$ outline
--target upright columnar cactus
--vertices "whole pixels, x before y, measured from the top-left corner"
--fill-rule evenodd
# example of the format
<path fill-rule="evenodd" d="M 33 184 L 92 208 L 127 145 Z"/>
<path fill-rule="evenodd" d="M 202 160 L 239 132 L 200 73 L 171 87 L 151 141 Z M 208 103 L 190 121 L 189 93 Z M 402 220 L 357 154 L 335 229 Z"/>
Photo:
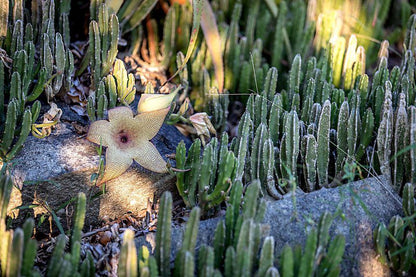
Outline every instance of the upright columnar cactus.
<path fill-rule="evenodd" d="M 138 256 L 138 265 L 139 275 L 142 276 L 158 276 L 158 270 L 156 261 L 155 257 L 150 255 L 148 248 L 146 246 L 142 246 L 139 251 Z"/>
<path fill-rule="evenodd" d="M 237 84 L 235 76 L 239 73 L 240 67 L 240 50 L 238 42 L 239 25 L 239 21 L 241 16 L 242 5 L 238 2 L 234 4 L 230 25 L 228 31 L 227 39 L 224 52 L 225 66 L 225 87 L 231 91 L 235 91 L 236 86 Z"/>
<path fill-rule="evenodd" d="M 203 245 L 200 249 L 198 255 L 198 271 L 199 275 L 197 276 L 205 276 L 203 277 L 209 276 L 213 276 L 215 271 L 216 276 L 217 275 L 221 275 L 220 271 L 219 270 L 215 270 L 214 265 L 214 252 L 213 248 L 209 246 Z"/>
<path fill-rule="evenodd" d="M 300 130 L 299 124 L 299 120 L 296 111 L 292 111 L 285 115 L 284 122 L 284 133 L 281 144 L 280 155 L 280 162 L 282 175 L 285 179 L 289 180 L 292 175 L 296 180 L 297 174 L 297 160 L 299 152 Z"/>
<path fill-rule="evenodd" d="M 412 105 L 412 106 L 409 107 L 409 128 L 410 126 L 409 135 L 409 144 L 411 145 L 415 145 L 416 143 L 416 107 Z M 410 178 L 411 183 L 416 183 L 416 147 L 412 147 L 409 154 L 410 156 L 410 163 L 411 169 L 410 167 L 411 173 L 411 180 Z"/>
<path fill-rule="evenodd" d="M 269 139 L 269 135 L 266 124 L 261 123 L 258 127 L 255 133 L 255 135 L 252 144 L 250 164 L 251 172 L 251 178 L 252 180 L 256 179 L 260 179 L 260 177 L 264 175 L 264 171 L 265 169 L 262 162 L 264 157 L 263 156 L 263 151 L 264 143 Z"/>
<path fill-rule="evenodd" d="M 278 272 L 274 265 L 275 256 L 274 255 L 274 243 L 275 245 L 274 237 L 270 236 L 269 236 L 264 239 L 260 255 L 259 264 L 259 268 L 256 274 L 256 276 L 278 276 Z"/>
<path fill-rule="evenodd" d="M 281 94 L 278 93 L 274 95 L 270 109 L 268 125 L 269 129 L 269 133 L 270 137 L 275 145 L 277 145 L 279 141 L 280 137 L 281 121 L 281 116 L 283 112 L 282 101 L 282 99 Z"/>
<path fill-rule="evenodd" d="M 6 230 L 6 219 L 7 209 L 9 202 L 13 184 L 10 176 L 6 172 L 6 166 L 2 166 L 0 173 L 0 266 L 2 266 L 2 276 L 5 276 L 8 254 L 9 245 L 11 244 L 11 236 L 10 232 Z"/>
<path fill-rule="evenodd" d="M 362 158 L 365 153 L 366 149 L 369 145 L 373 137 L 374 123 L 374 116 L 372 111 L 369 107 L 365 113 L 360 134 L 361 134 L 359 142 L 359 146 L 356 155 L 356 159 L 358 162 Z"/>
<path fill-rule="evenodd" d="M 247 38 L 247 44 L 246 44 L 242 54 L 247 58 L 251 49 L 255 39 L 254 35 L 255 29 L 255 23 L 256 25 L 259 10 L 260 2 L 256 1 L 255 1 L 248 3 L 249 7 L 249 10 L 247 16 L 246 27 L 245 34 Z"/>
<path fill-rule="evenodd" d="M 240 206 L 243 193 L 243 186 L 241 181 L 237 181 L 231 190 L 230 195 L 229 204 L 230 204 L 227 208 L 225 218 L 225 228 L 226 226 L 225 235 L 225 241 L 224 246 L 225 244 L 223 251 L 228 246 L 232 245 L 234 240 L 234 233 L 240 213 Z"/>
<path fill-rule="evenodd" d="M 393 185 L 397 191 L 401 192 L 405 176 L 406 170 L 410 164 L 409 157 L 409 150 L 402 153 L 405 147 L 409 145 L 409 128 L 408 117 L 406 109 L 406 98 L 405 94 L 401 93 L 399 106 L 396 112 L 395 124 L 394 129 L 394 149 L 393 156 L 394 154 L 393 171 Z"/>
<path fill-rule="evenodd" d="M 230 101 L 228 95 L 224 94 L 220 94 L 217 88 L 211 88 L 209 91 L 209 113 L 211 116 L 211 121 L 215 129 L 218 133 L 222 133 L 225 130 L 228 116 L 228 107 Z"/>
<path fill-rule="evenodd" d="M 330 59 L 331 65 L 333 72 L 333 82 L 336 87 L 340 87 L 342 79 L 343 71 L 343 65 L 345 49 L 346 41 L 344 37 L 336 37 L 330 41 Z M 346 62 L 345 64 L 344 62 L 344 68 L 345 66 Z"/>
<path fill-rule="evenodd" d="M 281 68 L 281 59 L 283 58 L 284 48 L 284 34 L 286 25 L 287 7 L 286 1 L 281 1 L 280 4 L 279 8 L 278 17 L 274 34 L 272 61 L 271 65 L 279 69 Z"/>
<path fill-rule="evenodd" d="M 194 260 L 188 261 L 186 260 L 190 258 L 188 256 L 194 257 L 196 242 L 198 231 L 200 216 L 200 210 L 198 207 L 194 207 L 190 213 L 189 220 L 187 224 L 182 242 L 182 245 L 176 256 L 175 263 L 174 276 L 193 276 L 193 272 L 194 266 L 187 266 L 187 262 L 191 263 Z"/>
<path fill-rule="evenodd" d="M 108 99 L 106 95 L 106 89 L 104 81 L 100 81 L 98 86 L 95 92 L 90 92 L 90 94 L 88 98 L 87 108 L 87 112 L 90 120 L 94 121 L 98 119 L 102 119 L 104 116 L 104 114 L 108 107 Z"/>
<path fill-rule="evenodd" d="M 292 101 L 295 96 L 295 94 L 299 94 L 300 89 L 301 77 L 301 57 L 299 54 L 294 57 L 292 64 L 292 67 L 289 74 L 289 80 L 288 97 L 289 105 L 292 105 Z"/>
<path fill-rule="evenodd" d="M 308 134 L 303 137 L 303 145 L 304 159 L 304 171 L 306 191 L 314 191 L 316 188 L 316 178 L 317 170 L 316 168 L 318 156 L 317 153 L 317 143 L 315 138 L 313 134 Z"/>
<path fill-rule="evenodd" d="M 233 152 L 237 158 L 237 162 L 235 174 L 236 181 L 242 181 L 244 175 L 244 171 L 246 163 L 249 159 L 249 153 L 248 148 L 252 130 L 252 123 L 250 113 L 246 111 L 240 121 L 238 129 L 238 135 L 235 141 Z"/>
<path fill-rule="evenodd" d="M 353 86 L 355 82 L 355 78 L 357 77 L 357 74 L 363 74 L 365 71 L 365 55 L 362 47 L 357 48 L 357 39 L 355 35 L 351 35 L 349 39 L 347 50 L 346 49 L 343 65 L 342 73 L 344 77 L 344 90 L 350 90 Z M 363 69 L 364 66 L 364 71 Z"/>
<path fill-rule="evenodd" d="M 390 163 L 391 147 L 393 131 L 393 110 L 391 98 L 391 83 L 386 81 L 386 96 L 384 101 L 381 120 L 377 135 L 377 153 L 380 163 L 380 171 L 388 176 L 391 176 L 390 168 Z"/>
<path fill-rule="evenodd" d="M 79 260 L 80 258 L 81 236 L 81 232 L 84 225 L 86 210 L 86 197 L 84 193 L 79 193 L 77 199 L 76 209 L 75 213 L 74 222 L 71 239 L 71 254 L 72 258 L 71 260 L 72 264 L 72 268 L 74 271 L 78 271 Z"/>
<path fill-rule="evenodd" d="M 170 261 L 171 239 L 171 223 L 172 217 L 171 213 L 172 209 L 172 197 L 170 192 L 165 192 L 162 196 L 160 200 L 160 205 L 158 219 L 158 226 L 156 236 L 156 243 L 155 256 L 160 272 L 160 276 L 170 276 Z"/>
<path fill-rule="evenodd" d="M 413 52 L 415 51 L 416 45 L 416 16 L 414 13 L 409 19 L 407 27 L 406 37 L 405 38 L 405 43 L 406 49 L 410 50 Z"/>
<path fill-rule="evenodd" d="M 262 176 L 261 177 L 262 182 L 266 188 L 267 192 L 273 197 L 279 200 L 281 196 L 279 192 L 277 191 L 276 186 L 276 182 L 274 176 L 276 175 L 274 174 L 275 168 L 275 154 L 273 142 L 270 138 L 264 142 L 263 149 L 263 163 L 264 171 Z"/>
<path fill-rule="evenodd" d="M 277 84 L 278 76 L 278 71 L 275 67 L 271 67 L 268 71 L 264 82 L 264 93 L 261 93 L 265 95 L 269 102 L 272 102 L 276 93 Z"/>
<path fill-rule="evenodd" d="M 0 157 L 1 161 L 10 161 L 22 147 L 32 125 L 36 120 L 39 114 L 40 108 L 40 102 L 28 103 L 35 101 L 44 90 L 49 100 L 63 88 L 69 89 L 73 70 L 73 54 L 64 46 L 62 35 L 55 32 L 55 2 L 50 0 L 32 4 L 32 18 L 31 23 L 23 22 L 29 18 L 23 16 L 24 6 L 24 1 L 16 1 L 13 5 L 13 15 L 7 29 L 9 39 L 5 40 L 2 46 L 6 51 L 5 55 L 9 56 L 11 59 L 1 63 L 0 68 L 0 115 L 1 136 Z M 36 49 L 39 49 L 39 55 L 35 55 Z M 13 126 L 23 126 L 17 129 Z"/>
<path fill-rule="evenodd" d="M 361 126 L 360 109 L 359 111 L 360 105 L 360 95 L 355 93 L 354 94 L 351 101 L 351 106 L 350 104 L 351 109 L 348 121 L 348 127 L 347 132 L 348 136 L 347 140 L 348 144 L 348 160 L 351 161 L 355 160 L 355 156 L 357 148 L 358 140 Z"/>
<path fill-rule="evenodd" d="M 318 126 L 317 137 L 317 151 L 319 154 L 317 158 L 317 169 L 318 181 L 320 186 L 325 186 L 328 182 L 328 175 L 329 153 L 329 145 L 330 137 L 329 139 L 331 108 L 331 104 L 329 100 L 326 100 L 323 106 L 320 117 Z"/>
<path fill-rule="evenodd" d="M 118 272 L 117 272 L 119 276 L 127 276 L 136 277 L 138 274 L 137 270 L 138 266 L 137 261 L 137 253 L 134 241 L 134 235 L 135 235 L 133 230 L 127 229 L 124 233 L 123 239 L 118 266 Z M 150 274 L 150 272 L 147 273 Z"/>

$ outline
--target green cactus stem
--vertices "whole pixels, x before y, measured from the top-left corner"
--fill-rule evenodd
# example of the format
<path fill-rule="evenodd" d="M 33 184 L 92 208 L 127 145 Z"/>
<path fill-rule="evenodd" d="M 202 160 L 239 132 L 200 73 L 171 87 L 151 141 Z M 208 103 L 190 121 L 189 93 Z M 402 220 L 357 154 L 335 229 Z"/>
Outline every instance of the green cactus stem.
<path fill-rule="evenodd" d="M 118 272 L 117 272 L 119 276 L 129 276 L 134 277 L 138 276 L 137 267 L 138 269 L 136 249 L 134 241 L 134 237 L 135 235 L 133 230 L 128 229 L 124 232 L 123 239 L 123 243 L 121 249 L 119 261 L 118 266 Z"/>
<path fill-rule="evenodd" d="M 156 243 L 155 256 L 161 276 L 170 276 L 170 260 L 171 238 L 171 222 L 172 218 L 171 214 L 172 208 L 172 197 L 170 192 L 165 192 L 162 196 L 160 200 L 160 205 L 158 219 L 158 226 L 156 236 Z"/>
<path fill-rule="evenodd" d="M 329 143 L 330 139 L 329 137 L 331 118 L 330 120 L 331 112 L 331 104 L 329 100 L 326 100 L 323 106 L 319 121 L 317 135 L 317 153 L 319 153 L 318 157 L 316 162 L 317 168 L 318 181 L 320 186 L 324 186 L 328 184 L 328 175 L 329 153 Z"/>

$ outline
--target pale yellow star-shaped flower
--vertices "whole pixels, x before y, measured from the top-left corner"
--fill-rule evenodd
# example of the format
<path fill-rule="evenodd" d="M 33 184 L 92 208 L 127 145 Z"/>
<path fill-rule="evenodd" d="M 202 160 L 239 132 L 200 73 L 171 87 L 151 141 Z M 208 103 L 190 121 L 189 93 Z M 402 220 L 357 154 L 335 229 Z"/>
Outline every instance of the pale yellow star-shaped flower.
<path fill-rule="evenodd" d="M 106 154 L 106 162 L 104 175 L 98 184 L 99 185 L 119 176 L 127 170 L 134 160 L 146 169 L 159 173 L 163 173 L 167 172 L 166 163 L 156 148 L 150 141 L 157 133 L 161 127 L 170 108 L 161 109 L 154 111 L 139 114 L 134 116 L 132 110 L 128 107 L 118 107 L 113 109 L 108 110 L 108 120 L 100 120 L 92 123 L 88 132 L 87 139 L 92 142 L 107 147 Z"/>

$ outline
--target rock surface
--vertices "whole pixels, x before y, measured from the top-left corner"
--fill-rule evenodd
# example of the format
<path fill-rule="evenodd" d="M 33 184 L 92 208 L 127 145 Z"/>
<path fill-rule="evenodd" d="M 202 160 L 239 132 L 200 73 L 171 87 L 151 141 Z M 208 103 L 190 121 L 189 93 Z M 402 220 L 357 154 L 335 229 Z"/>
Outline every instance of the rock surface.
<path fill-rule="evenodd" d="M 101 193 L 101 189 L 95 187 L 91 180 L 91 175 L 97 172 L 99 160 L 95 145 L 86 140 L 84 136 L 78 135 L 71 124 L 63 122 L 59 124 L 50 136 L 43 139 L 38 139 L 32 136 L 28 138 L 22 150 L 15 159 L 12 169 L 12 175 L 16 186 L 13 191 L 9 207 L 9 213 L 16 217 L 15 223 L 19 226 L 27 215 L 38 217 L 49 209 L 53 210 L 60 218 L 63 225 L 71 218 L 72 212 L 61 208 L 69 201 L 75 197 L 80 192 L 84 192 L 91 199 L 87 203 L 86 229 L 97 224 L 104 219 L 113 219 L 119 217 L 128 212 L 139 214 L 147 207 L 148 199 L 153 200 L 154 196 L 158 196 L 164 191 L 173 189 L 175 185 L 174 175 L 165 174 L 157 174 L 143 168 L 135 162 L 123 175 L 106 183 L 106 193 L 98 197 L 94 197 Z M 175 153 L 176 146 L 183 139 L 189 147 L 190 140 L 182 135 L 174 126 L 163 125 L 159 132 L 152 140 L 163 157 L 168 154 Z M 43 204 L 33 209 L 11 210 L 20 205 L 25 206 L 34 203 Z M 169 162 L 174 163 L 171 159 Z"/>
<path fill-rule="evenodd" d="M 276 246 L 276 255 L 279 255 L 285 244 L 293 246 L 297 244 L 304 245 L 306 240 L 307 231 L 312 226 L 316 226 L 320 216 L 323 212 L 327 211 L 333 214 L 342 214 L 342 216 L 337 216 L 331 227 L 331 238 L 340 233 L 346 237 L 346 247 L 342 265 L 342 276 L 390 276 L 389 269 L 378 262 L 373 247 L 373 230 L 380 221 L 387 224 L 391 217 L 397 214 L 401 214 L 402 208 L 399 196 L 392 190 L 387 178 L 381 177 L 367 179 L 331 189 L 323 189 L 307 194 L 296 194 L 296 206 L 290 195 L 285 196 L 283 200 L 275 201 L 268 201 L 264 221 L 270 228 L 270 235 L 275 238 Z M 198 247 L 202 244 L 212 245 L 213 237 L 219 218 L 201 221 L 198 237 Z M 172 229 L 172 251 L 176 252 L 180 247 L 184 230 L 184 226 Z M 154 249 L 155 233 L 150 233 L 143 237 L 139 237 L 136 242 L 137 246 L 146 245 Z"/>

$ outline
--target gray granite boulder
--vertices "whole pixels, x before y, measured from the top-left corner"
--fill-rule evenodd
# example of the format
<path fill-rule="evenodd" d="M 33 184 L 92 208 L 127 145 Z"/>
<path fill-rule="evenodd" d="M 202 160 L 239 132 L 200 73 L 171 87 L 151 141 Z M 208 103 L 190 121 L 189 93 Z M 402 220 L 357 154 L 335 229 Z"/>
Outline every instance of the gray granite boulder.
<path fill-rule="evenodd" d="M 66 203 L 75 197 L 80 191 L 87 194 L 88 204 L 85 229 L 99 224 L 101 220 L 117 218 L 128 212 L 139 215 L 147 208 L 148 199 L 152 200 L 166 190 L 175 191 L 175 179 L 173 175 L 154 173 L 135 163 L 122 175 L 106 184 L 106 193 L 98 197 L 102 190 L 94 186 L 91 180 L 91 175 L 97 172 L 99 160 L 95 145 L 76 133 L 72 125 L 67 122 L 58 123 L 56 128 L 50 136 L 43 139 L 38 139 L 32 136 L 28 137 L 22 150 L 15 159 L 12 169 L 12 175 L 16 186 L 13 191 L 9 207 L 9 214 L 16 218 L 15 223 L 19 226 L 27 215 L 37 217 L 47 213 L 48 209 L 56 212 L 63 226 L 72 216 L 72 212 L 64 208 Z M 182 135 L 174 126 L 163 125 L 159 132 L 152 140 L 162 156 L 175 153 L 176 146 L 183 139 L 189 147 L 190 140 Z M 26 206 L 32 204 L 41 204 L 37 207 L 32 209 L 12 209 L 18 206 Z"/>
<path fill-rule="evenodd" d="M 288 194 L 280 201 L 267 201 L 267 209 L 265 215 L 264 223 L 268 225 L 269 234 L 275 238 L 276 246 L 276 255 L 279 255 L 284 245 L 288 244 L 292 246 L 299 244 L 304 246 L 308 230 L 313 226 L 317 226 L 320 215 L 326 211 L 338 216 L 334 220 L 330 231 L 333 238 L 336 234 L 343 234 L 346 239 L 346 248 L 342 263 L 342 276 L 390 276 L 389 269 L 378 262 L 376 253 L 373 248 L 373 230 L 380 221 L 387 224 L 391 217 L 402 212 L 401 200 L 391 187 L 387 178 L 381 177 L 367 179 L 331 189 L 322 189 L 308 194 L 298 193 L 295 198 Z M 216 218 L 200 222 L 198 238 L 198 247 L 202 244 L 212 245 L 212 241 L 217 223 L 222 218 Z M 172 249 L 175 253 L 180 247 L 185 226 L 179 226 L 172 229 Z M 155 233 L 150 233 L 143 237 L 139 237 L 136 242 L 138 246 L 147 245 L 154 249 Z"/>

